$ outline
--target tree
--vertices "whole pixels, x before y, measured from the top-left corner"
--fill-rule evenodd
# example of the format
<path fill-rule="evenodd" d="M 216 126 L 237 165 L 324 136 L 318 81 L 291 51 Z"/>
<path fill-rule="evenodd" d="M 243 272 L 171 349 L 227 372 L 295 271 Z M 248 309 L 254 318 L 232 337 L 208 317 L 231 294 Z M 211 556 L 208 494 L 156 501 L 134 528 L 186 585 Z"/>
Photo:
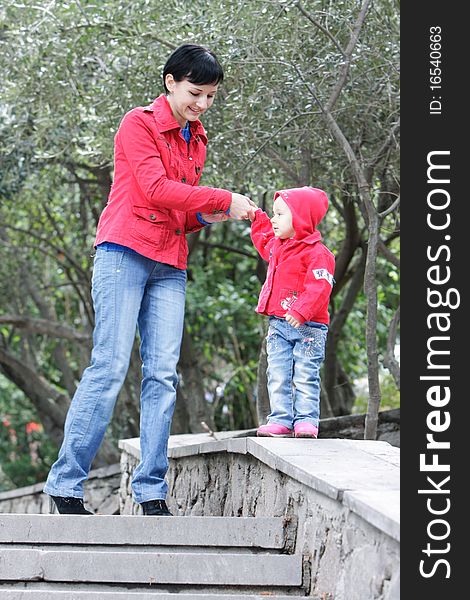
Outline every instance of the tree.
<path fill-rule="evenodd" d="M 166 4 L 112 0 L 70 3 L 55 1 L 44 7 L 28 0 L 21 3 L 5 0 L 0 15 L 1 109 L 0 242 L 2 246 L 0 324 L 0 370 L 35 404 L 52 439 L 59 439 L 66 408 L 89 354 L 93 315 L 89 290 L 95 226 L 112 182 L 112 140 L 121 116 L 131 107 L 149 102 L 160 92 L 161 69 L 170 49 L 187 40 L 204 43 L 215 50 L 225 67 L 226 77 L 215 105 L 204 120 L 211 142 L 203 183 L 245 192 L 269 212 L 274 190 L 310 184 L 327 190 L 331 207 L 321 229 L 325 242 L 338 258 L 331 307 L 332 319 L 323 376 L 322 416 L 350 413 L 354 400 L 353 379 L 369 368 L 371 393 L 368 437 L 374 437 L 374 416 L 381 398 L 376 376 L 379 358 L 398 376 L 393 350 L 398 330 L 398 205 L 398 3 L 388 0 L 371 3 L 264 0 L 254 3 L 196 1 L 192 3 L 170 0 Z M 218 428 L 254 426 L 267 410 L 262 360 L 263 320 L 253 312 L 266 268 L 252 247 L 247 226 L 229 221 L 192 236 L 185 338 L 180 365 L 181 382 L 174 431 L 201 430 L 200 420 Z M 138 435 L 139 358 L 137 345 L 109 438 Z M 112 460 L 112 443 L 102 461 Z"/>

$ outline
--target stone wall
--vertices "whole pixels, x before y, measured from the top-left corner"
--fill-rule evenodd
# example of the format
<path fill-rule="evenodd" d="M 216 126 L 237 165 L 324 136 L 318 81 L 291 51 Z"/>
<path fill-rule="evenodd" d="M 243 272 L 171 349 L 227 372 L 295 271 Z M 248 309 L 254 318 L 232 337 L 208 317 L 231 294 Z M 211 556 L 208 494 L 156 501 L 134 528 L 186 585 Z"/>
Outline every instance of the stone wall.
<path fill-rule="evenodd" d="M 119 464 L 116 464 L 90 471 L 89 479 L 85 483 L 85 491 L 84 496 L 85 504 L 98 514 L 118 514 L 119 508 L 119 490 L 121 477 Z M 0 493 L 0 513 L 39 514 L 49 514 L 49 497 L 43 493 L 44 481 L 34 485 Z"/>
<path fill-rule="evenodd" d="M 399 533 L 395 523 L 390 524 L 376 516 L 366 520 L 346 502 L 343 495 L 327 494 L 263 462 L 248 452 L 210 451 L 210 447 L 204 452 L 179 447 L 170 451 L 169 485 L 168 504 L 174 514 L 206 516 L 284 516 L 289 523 L 296 526 L 288 549 L 304 555 L 304 581 L 311 597 L 322 600 L 397 600 L 399 596 Z M 132 472 L 138 462 L 138 450 L 127 447 L 122 456 L 122 475 L 120 495 L 121 514 L 140 514 L 140 507 L 132 502 L 130 483 Z M 213 446 L 219 442 L 208 442 Z"/>

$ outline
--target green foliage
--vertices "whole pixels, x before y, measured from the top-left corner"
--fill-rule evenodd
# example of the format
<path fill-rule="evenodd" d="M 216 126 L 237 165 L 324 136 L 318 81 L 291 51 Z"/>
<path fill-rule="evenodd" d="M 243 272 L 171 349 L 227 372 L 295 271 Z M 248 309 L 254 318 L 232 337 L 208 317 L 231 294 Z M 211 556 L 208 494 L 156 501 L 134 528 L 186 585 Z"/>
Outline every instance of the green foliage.
<path fill-rule="evenodd" d="M 343 335 L 338 349 L 342 364 L 348 365 L 348 371 L 353 379 L 359 379 L 367 376 L 367 357 L 363 334 L 364 325 L 366 317 L 366 298 L 362 290 L 358 297 L 345 325 Z M 380 357 L 381 361 L 386 347 L 390 324 L 399 301 L 399 289 L 397 285 L 399 278 L 398 269 L 379 256 L 377 263 L 379 284 L 378 295 L 378 312 L 379 316 L 377 326 L 378 345 L 381 352 Z M 336 304 L 340 304 L 343 294 L 339 294 Z"/>
<path fill-rule="evenodd" d="M 203 118 L 209 137 L 208 157 L 201 183 L 247 193 L 270 213 L 274 190 L 310 184 L 327 190 L 331 206 L 320 230 L 327 246 L 337 255 L 347 240 L 344 206 L 354 206 L 359 233 L 366 240 L 367 224 L 358 206 L 358 190 L 346 156 L 334 141 L 321 113 L 340 77 L 346 49 L 359 8 L 358 2 L 315 0 L 293 3 L 288 0 L 261 0 L 254 2 L 224 2 L 168 0 L 164 2 L 111 0 L 70 2 L 58 0 L 44 4 L 30 0 L 4 0 L 0 8 L 0 248 L 0 312 L 50 319 L 90 334 L 93 322 L 89 287 L 96 222 L 110 191 L 113 135 L 124 113 L 133 106 L 147 104 L 162 91 L 161 69 L 171 49 L 186 41 L 205 44 L 216 52 L 225 68 L 225 78 L 213 108 Z M 190 260 L 186 321 L 219 429 L 252 426 L 257 358 L 263 332 L 263 318 L 254 312 L 261 284 L 256 275 L 257 257 L 250 240 L 248 224 L 231 222 L 206 228 Z M 354 53 L 344 88 L 333 109 L 334 116 L 371 178 L 373 199 L 380 211 L 388 207 L 398 194 L 399 161 L 396 125 L 399 103 L 399 3 L 393 0 L 379 0 L 371 6 Z M 88 346 L 3 325 L 0 329 L 0 346 L 32 367 L 58 390 L 70 396 L 88 358 Z M 361 292 L 349 313 L 337 349 L 342 364 L 351 380 L 367 374 L 364 334 L 366 300 Z M 379 257 L 377 271 L 379 320 L 377 326 L 379 350 L 383 354 L 391 318 L 398 304 L 399 272 L 389 261 Z M 399 254 L 397 213 L 385 217 L 380 234 L 395 255 Z M 19 432 L 26 422 L 42 419 L 22 396 L 22 415 L 14 424 Z M 4 394 L 2 412 L 16 419 L 8 394 Z M 350 281 L 360 254 L 357 249 L 344 278 Z M 335 310 L 339 310 L 347 292 L 346 284 L 335 298 Z"/>
<path fill-rule="evenodd" d="M 382 394 L 381 411 L 395 409 L 400 407 L 400 395 L 392 378 L 389 374 L 383 372 L 381 379 L 381 392 Z M 368 396 L 365 387 L 362 387 L 356 397 L 356 400 L 351 414 L 363 414 L 367 412 L 368 402 Z"/>
<path fill-rule="evenodd" d="M 196 354 L 203 357 L 201 369 L 208 390 L 219 389 L 214 406 L 214 418 L 218 430 L 247 428 L 255 426 L 253 391 L 256 385 L 256 373 L 259 348 L 262 335 L 262 317 L 255 312 L 260 283 L 254 272 L 256 264 L 256 256 L 249 237 L 249 229 L 246 224 L 239 224 L 235 229 L 227 223 L 218 226 L 226 244 L 236 246 L 237 241 L 244 240 L 243 251 L 252 257 L 238 254 L 236 259 L 228 260 L 226 249 L 214 247 L 209 254 L 204 245 L 200 245 L 195 256 L 191 256 L 189 272 L 190 280 L 187 296 L 187 321 Z M 203 242 L 215 238 L 213 227 L 204 233 Z"/>
<path fill-rule="evenodd" d="M 33 484 L 46 478 L 51 465 L 57 455 L 57 447 L 49 440 L 40 423 L 40 417 L 21 392 L 0 375 L 0 492 L 6 490 Z"/>

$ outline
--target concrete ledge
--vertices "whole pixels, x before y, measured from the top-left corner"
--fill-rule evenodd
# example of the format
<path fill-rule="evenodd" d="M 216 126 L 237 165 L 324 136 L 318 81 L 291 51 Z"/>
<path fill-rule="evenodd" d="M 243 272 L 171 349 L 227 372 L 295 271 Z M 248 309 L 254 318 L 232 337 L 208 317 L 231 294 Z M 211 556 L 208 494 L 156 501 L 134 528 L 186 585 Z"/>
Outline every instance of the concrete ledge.
<path fill-rule="evenodd" d="M 102 515 L 91 518 L 77 515 L 33 515 L 5 514 L 0 516 L 0 544 L 75 544 L 132 546 L 165 546 L 230 547 L 282 549 L 285 544 L 284 522 L 283 518 L 259 517 L 183 517 L 151 517 L 123 515 L 116 516 Z"/>
<path fill-rule="evenodd" d="M 221 439 L 214 439 L 209 433 L 172 435 L 169 439 L 168 450 L 168 454 L 169 458 L 179 458 L 214 452 L 228 452 L 242 454 L 247 453 L 247 437 L 235 437 L 245 431 L 234 431 L 232 432 L 222 432 L 215 434 Z M 119 441 L 119 448 L 135 458 L 140 461 L 140 442 L 139 438 L 131 438 Z"/>
<path fill-rule="evenodd" d="M 399 492 L 400 486 L 400 450 L 386 442 L 336 439 L 316 439 L 263 438 L 251 437 L 215 440 L 208 434 L 187 434 L 180 436 L 170 436 L 168 455 L 171 459 L 218 453 L 249 454 L 272 469 L 288 476 L 316 491 L 343 504 L 352 512 L 396 540 L 400 540 Z M 140 460 L 139 437 L 120 441 L 119 447 L 136 459 Z"/>
<path fill-rule="evenodd" d="M 392 490 L 390 491 L 373 491 L 355 492 L 345 491 L 343 498 L 343 504 L 348 507 L 351 511 L 357 514 L 372 524 L 378 529 L 386 533 L 395 540 L 400 541 L 400 517 L 399 513 L 400 503 L 400 494 L 399 490 Z"/>
<path fill-rule="evenodd" d="M 225 554 L 197 552 L 186 553 L 182 552 L 173 553 L 143 552 L 74 551 L 31 549 L 12 549 L 5 554 L 0 565 L 0 580 L 28 580 L 113 583 L 122 582 L 128 583 L 210 585 L 277 586 L 300 586 L 302 582 L 302 555 L 248 554 Z"/>
<path fill-rule="evenodd" d="M 180 515 L 194 516 L 283 517 L 286 523 L 296 524 L 295 529 L 286 528 L 286 551 L 303 557 L 303 584 L 309 596 L 316 598 L 335 598 L 343 600 L 398 600 L 400 596 L 399 448 L 382 441 L 370 441 L 332 438 L 298 439 L 257 438 L 250 432 L 236 432 L 235 439 L 215 439 L 207 434 L 172 436 L 169 443 L 168 502 L 171 510 Z M 140 459 L 139 439 L 122 440 L 122 475 L 120 493 L 121 513 L 132 514 L 140 510 L 132 499 L 132 474 Z"/>
<path fill-rule="evenodd" d="M 40 591 L 33 589 L 13 590 L 6 587 L 0 587 L 0 597 L 4 600 L 108 600 L 265 600 L 270 597 L 274 600 L 294 600 L 301 597 L 305 598 L 305 596 L 281 595 L 277 595 L 264 593 L 258 594 L 236 594 L 228 593 L 224 594 L 214 593 L 182 593 L 178 592 L 172 593 L 155 591 L 157 592 L 113 591 L 72 590 L 62 591 L 56 590 Z"/>

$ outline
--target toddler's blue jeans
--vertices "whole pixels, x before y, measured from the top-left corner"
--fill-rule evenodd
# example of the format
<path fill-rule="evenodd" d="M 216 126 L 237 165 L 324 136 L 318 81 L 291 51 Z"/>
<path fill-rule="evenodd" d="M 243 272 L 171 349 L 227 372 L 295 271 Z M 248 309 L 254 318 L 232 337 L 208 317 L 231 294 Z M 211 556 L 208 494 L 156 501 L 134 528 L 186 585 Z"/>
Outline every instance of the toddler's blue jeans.
<path fill-rule="evenodd" d="M 110 251 L 98 246 L 96 253 L 92 281 L 92 292 L 95 314 L 91 363 L 84 373 L 74 396 L 66 419 L 63 442 L 57 460 L 51 468 L 44 490 L 48 495 L 83 498 L 83 483 L 87 477 L 94 457 L 100 446 L 113 411 L 117 397 L 126 377 L 137 326 L 140 336 L 140 352 L 142 360 L 142 375 L 140 409 L 140 432 L 141 462 L 133 473 L 132 488 L 135 501 L 139 503 L 155 499 L 166 499 L 167 485 L 164 478 L 168 468 L 167 448 L 176 397 L 177 377 L 176 367 L 179 357 L 183 329 L 186 277 L 186 271 L 125 251 Z"/>
<path fill-rule="evenodd" d="M 292 327 L 285 319 L 270 316 L 269 321 L 269 328 L 267 336 L 267 355 L 268 361 L 267 378 L 271 412 L 268 417 L 268 423 L 276 423 L 292 429 L 296 423 L 308 422 L 318 427 L 320 411 L 320 368 L 324 358 L 326 340 L 328 329 L 327 325 L 310 321 L 297 328 Z"/>

